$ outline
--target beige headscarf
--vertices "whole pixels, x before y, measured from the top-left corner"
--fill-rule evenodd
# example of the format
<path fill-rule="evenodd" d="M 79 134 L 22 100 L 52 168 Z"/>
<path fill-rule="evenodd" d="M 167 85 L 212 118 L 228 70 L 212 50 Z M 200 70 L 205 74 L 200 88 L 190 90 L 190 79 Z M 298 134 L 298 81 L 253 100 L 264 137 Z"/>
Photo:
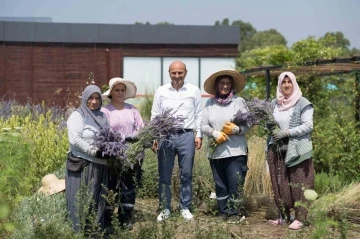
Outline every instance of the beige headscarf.
<path fill-rule="evenodd" d="M 279 111 L 283 111 L 288 109 L 295 105 L 300 98 L 302 97 L 302 93 L 297 83 L 295 75 L 291 72 L 282 72 L 278 78 L 278 83 L 276 95 L 277 99 L 277 104 L 280 105 L 279 110 Z M 290 79 L 292 83 L 293 87 L 293 91 L 290 97 L 286 98 L 284 96 L 281 91 L 281 88 L 282 82 L 287 75 Z"/>

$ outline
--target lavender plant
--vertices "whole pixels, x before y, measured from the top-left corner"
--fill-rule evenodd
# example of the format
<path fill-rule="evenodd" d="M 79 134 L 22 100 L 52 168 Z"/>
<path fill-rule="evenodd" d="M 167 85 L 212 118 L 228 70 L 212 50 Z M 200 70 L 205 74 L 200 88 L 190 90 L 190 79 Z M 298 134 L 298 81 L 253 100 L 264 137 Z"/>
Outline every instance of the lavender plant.
<path fill-rule="evenodd" d="M 185 117 L 178 116 L 174 116 L 175 112 L 172 112 L 172 109 L 165 109 L 161 114 L 157 116 L 152 120 L 146 123 L 143 129 L 140 130 L 136 137 L 136 139 L 127 150 L 127 156 L 132 162 L 136 162 L 140 153 L 147 147 L 151 146 L 152 141 L 164 138 L 168 135 L 177 131 L 181 130 Z"/>

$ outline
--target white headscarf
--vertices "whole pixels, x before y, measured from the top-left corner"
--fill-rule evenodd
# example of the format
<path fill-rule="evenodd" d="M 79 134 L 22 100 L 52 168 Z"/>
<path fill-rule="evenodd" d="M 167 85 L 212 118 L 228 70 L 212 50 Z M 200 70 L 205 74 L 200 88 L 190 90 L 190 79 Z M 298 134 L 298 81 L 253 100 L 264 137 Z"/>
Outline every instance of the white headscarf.
<path fill-rule="evenodd" d="M 283 111 L 288 109 L 295 105 L 300 98 L 302 97 L 302 93 L 297 83 L 295 75 L 291 72 L 282 72 L 278 78 L 278 83 L 276 95 L 277 99 L 277 104 L 280 105 L 279 110 L 279 111 Z M 287 75 L 290 79 L 292 83 L 293 91 L 290 97 L 285 98 L 281 91 L 281 87 L 283 80 Z"/>

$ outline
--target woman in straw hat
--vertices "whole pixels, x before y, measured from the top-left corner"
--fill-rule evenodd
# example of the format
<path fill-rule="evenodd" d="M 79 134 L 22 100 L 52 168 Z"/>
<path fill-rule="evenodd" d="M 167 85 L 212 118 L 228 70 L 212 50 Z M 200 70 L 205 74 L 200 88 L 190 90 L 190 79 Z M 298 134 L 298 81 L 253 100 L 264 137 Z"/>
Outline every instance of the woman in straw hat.
<path fill-rule="evenodd" d="M 124 135 L 126 140 L 131 140 L 144 126 L 142 118 L 135 106 L 125 102 L 126 99 L 135 97 L 137 89 L 135 84 L 133 82 L 119 78 L 112 78 L 109 83 L 109 90 L 102 95 L 108 97 L 112 101 L 101 109 L 107 117 L 111 128 L 115 131 L 117 131 Z M 120 192 L 120 206 L 118 209 L 119 220 L 122 226 L 127 229 L 132 229 L 131 215 L 135 202 L 135 183 L 134 178 L 136 178 L 139 183 L 141 176 L 141 164 L 144 157 L 144 153 L 141 153 L 138 158 L 138 162 L 134 165 L 133 169 L 129 168 L 124 172 L 111 172 L 110 174 L 109 189 Z M 111 214 L 111 209 L 108 213 Z"/>
<path fill-rule="evenodd" d="M 308 210 L 301 206 L 294 207 L 296 201 L 306 202 L 302 188 L 311 189 L 314 187 L 314 168 L 312 158 L 312 143 L 310 133 L 313 128 L 313 106 L 307 99 L 303 97 L 294 74 L 290 72 L 284 72 L 279 75 L 276 97 L 271 103 L 272 107 L 274 108 L 273 113 L 275 121 L 280 128 L 279 132 L 275 133 L 270 137 L 268 147 L 267 156 L 275 201 L 279 209 L 279 218 L 275 220 L 270 220 L 270 224 L 279 225 L 290 219 L 290 209 L 295 207 L 295 220 L 289 226 L 290 229 L 296 230 L 302 228 L 303 224 L 307 216 Z"/>
<path fill-rule="evenodd" d="M 223 70 L 213 74 L 204 82 L 204 90 L 208 93 L 215 96 L 207 101 L 203 113 L 202 125 L 201 130 L 210 138 L 209 143 L 212 137 L 216 142 L 216 148 L 208 151 L 208 156 L 214 179 L 216 188 L 217 203 L 221 219 L 226 220 L 230 223 L 238 223 L 240 220 L 240 215 L 245 213 L 242 206 L 242 190 L 247 170 L 247 141 L 245 135 L 249 131 L 249 126 L 238 126 L 231 122 L 235 114 L 239 111 L 244 113 L 248 111 L 243 98 L 236 96 L 235 93 L 239 93 L 244 89 L 246 81 L 245 76 L 235 71 L 229 70 Z"/>
<path fill-rule="evenodd" d="M 80 223 L 80 217 L 88 215 L 79 215 L 78 205 L 84 201 L 83 197 L 78 200 L 78 193 L 84 183 L 87 187 L 88 192 L 92 197 L 94 203 L 94 208 L 96 212 L 96 220 L 103 228 L 104 222 L 105 198 L 103 197 L 106 193 L 102 186 L 108 184 L 108 168 L 106 156 L 93 145 L 96 138 L 96 134 L 100 132 L 100 128 L 109 126 L 106 116 L 100 111 L 102 104 L 102 98 L 100 88 L 94 85 L 89 85 L 83 90 L 81 104 L 79 108 L 72 112 L 67 122 L 69 145 L 70 143 L 70 152 L 66 164 L 66 175 L 65 179 L 66 185 L 66 194 L 67 206 L 74 230 L 78 232 L 82 229 Z"/>

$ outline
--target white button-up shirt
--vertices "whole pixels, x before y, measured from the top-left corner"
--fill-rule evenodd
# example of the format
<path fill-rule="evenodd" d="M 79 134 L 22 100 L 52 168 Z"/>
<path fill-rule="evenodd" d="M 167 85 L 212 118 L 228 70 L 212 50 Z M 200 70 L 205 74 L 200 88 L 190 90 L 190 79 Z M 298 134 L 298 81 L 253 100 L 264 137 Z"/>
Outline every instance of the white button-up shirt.
<path fill-rule="evenodd" d="M 172 87 L 171 82 L 158 88 L 154 96 L 152 108 L 151 113 L 151 120 L 153 119 L 167 109 L 173 109 L 174 116 L 180 116 L 185 117 L 183 128 L 186 129 L 196 129 L 196 137 L 202 137 L 201 129 L 202 111 L 202 106 L 201 93 L 199 88 L 193 85 L 188 83 L 184 83 L 183 87 L 178 90 Z"/>

